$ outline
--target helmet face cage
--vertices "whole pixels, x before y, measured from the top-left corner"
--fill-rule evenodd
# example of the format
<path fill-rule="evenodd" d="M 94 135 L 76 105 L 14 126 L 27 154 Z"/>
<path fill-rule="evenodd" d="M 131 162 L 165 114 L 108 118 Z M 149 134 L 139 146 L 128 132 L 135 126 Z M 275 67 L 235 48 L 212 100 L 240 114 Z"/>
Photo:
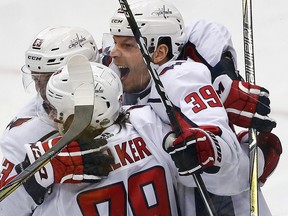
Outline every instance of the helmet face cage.
<path fill-rule="evenodd" d="M 130 7 L 138 26 L 142 36 L 146 38 L 147 42 L 147 48 L 150 52 L 154 52 L 160 38 L 167 37 L 171 38 L 171 47 L 169 47 L 172 51 L 173 59 L 177 58 L 185 42 L 184 26 L 184 22 L 182 17 L 179 11 L 171 4 L 161 0 L 144 0 L 131 3 Z M 119 8 L 110 21 L 110 31 L 112 35 L 127 36 L 134 36 L 128 22 L 122 10 Z"/>
<path fill-rule="evenodd" d="M 55 72 L 58 68 L 62 67 L 67 63 L 71 56 L 78 54 L 81 54 L 85 56 L 91 61 L 99 61 L 99 54 L 98 49 L 94 40 L 91 34 L 84 29 L 77 27 L 71 27 L 61 26 L 59 27 L 49 27 L 40 32 L 33 40 L 29 48 L 25 54 L 25 65 L 22 69 L 22 77 L 23 83 L 25 90 L 29 88 L 29 84 L 33 84 L 31 77 L 31 72 L 44 73 L 51 73 Z"/>
<path fill-rule="evenodd" d="M 90 62 L 93 72 L 95 89 L 94 94 L 94 112 L 90 126 L 96 129 L 105 128 L 111 125 L 115 122 L 118 117 L 122 103 L 122 93 L 123 95 L 122 85 L 120 79 L 112 70 L 107 67 L 95 62 Z M 73 93 L 68 73 L 67 66 L 64 66 L 62 69 L 54 73 L 49 80 L 46 92 L 48 100 L 52 106 L 56 109 L 57 113 L 57 120 L 64 123 L 70 115 L 74 114 L 74 104 Z"/>

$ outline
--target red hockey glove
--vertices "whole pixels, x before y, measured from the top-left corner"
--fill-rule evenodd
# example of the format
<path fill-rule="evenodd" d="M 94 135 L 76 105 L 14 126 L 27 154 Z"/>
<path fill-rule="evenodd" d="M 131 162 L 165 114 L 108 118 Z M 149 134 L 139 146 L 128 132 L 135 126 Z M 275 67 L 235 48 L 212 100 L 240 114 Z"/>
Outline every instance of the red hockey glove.
<path fill-rule="evenodd" d="M 183 132 L 180 136 L 176 138 L 174 133 L 168 133 L 164 139 L 163 144 L 164 150 L 170 154 L 178 170 L 180 176 L 190 175 L 196 172 L 202 172 L 202 171 L 214 173 L 218 172 L 219 168 L 218 166 L 221 161 L 221 149 L 217 139 L 214 134 L 208 131 L 204 130 L 200 128 L 189 128 Z M 213 127 L 218 131 L 221 129 Z M 209 168 L 213 167 L 213 169 Z"/>
<path fill-rule="evenodd" d="M 257 136 L 257 143 L 258 147 L 262 150 L 264 157 L 265 162 L 264 167 L 264 169 L 262 175 L 258 178 L 260 183 L 264 184 L 269 176 L 271 175 L 276 168 L 278 164 L 280 157 L 282 153 L 282 145 L 280 139 L 274 134 L 270 132 L 268 133 L 259 133 Z M 249 132 L 245 131 L 244 132 L 240 132 L 237 136 L 241 144 L 244 143 L 242 142 L 248 143 L 248 133 Z"/>
<path fill-rule="evenodd" d="M 241 127 L 248 128 L 253 128 L 260 132 L 269 132 L 276 127 L 276 122 L 267 115 L 270 113 L 270 108 L 269 91 L 262 87 L 245 82 L 236 80 L 233 80 L 230 92 L 224 104 L 224 108 L 225 107 L 228 114 L 229 120 L 231 123 Z"/>
<path fill-rule="evenodd" d="M 98 182 L 109 174 L 110 169 L 110 165 L 114 163 L 114 158 L 101 152 L 107 149 L 107 141 L 104 139 L 96 139 L 89 142 L 73 141 L 55 157 L 24 184 L 24 186 L 29 195 L 33 198 L 36 203 L 41 203 L 41 197 L 43 197 L 46 192 L 48 187 L 55 183 L 78 183 L 85 182 L 94 183 Z M 16 171 L 19 173 L 33 162 L 40 157 L 54 145 L 55 145 L 60 138 L 59 137 L 43 143 L 39 142 L 29 145 L 30 144 L 25 145 L 27 153 L 26 159 L 20 164 L 16 165 Z"/>
<path fill-rule="evenodd" d="M 99 176 L 107 176 L 109 172 L 109 165 L 113 163 L 113 159 L 109 156 L 101 152 L 108 148 L 104 145 L 108 142 L 104 139 L 94 139 L 89 143 L 85 143 L 74 141 L 72 142 L 65 148 L 55 157 L 45 167 L 35 174 L 36 179 L 38 183 L 44 187 L 47 187 L 54 183 L 69 183 L 92 182 L 97 182 L 102 178 Z M 27 145 L 27 152 L 30 163 L 32 163 L 47 151 L 54 145 L 55 145 L 60 138 L 56 138 L 43 143 L 39 142 L 31 145 Z"/>

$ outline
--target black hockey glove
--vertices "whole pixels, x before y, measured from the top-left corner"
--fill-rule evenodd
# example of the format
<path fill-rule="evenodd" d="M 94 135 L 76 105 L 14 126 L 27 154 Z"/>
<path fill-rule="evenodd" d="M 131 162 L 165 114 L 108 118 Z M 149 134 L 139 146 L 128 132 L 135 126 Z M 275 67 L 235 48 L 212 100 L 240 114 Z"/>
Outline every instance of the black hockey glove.
<path fill-rule="evenodd" d="M 190 175 L 196 172 L 201 172 L 203 171 L 211 173 L 216 173 L 219 169 L 219 165 L 221 161 L 221 149 L 219 144 L 214 134 L 208 131 L 204 130 L 200 128 L 189 128 L 182 133 L 179 137 L 175 137 L 175 133 L 170 133 L 166 135 L 163 142 L 163 146 L 165 151 L 170 154 L 178 170 L 179 175 L 182 176 Z M 218 132 L 219 128 L 213 127 L 216 128 Z"/>

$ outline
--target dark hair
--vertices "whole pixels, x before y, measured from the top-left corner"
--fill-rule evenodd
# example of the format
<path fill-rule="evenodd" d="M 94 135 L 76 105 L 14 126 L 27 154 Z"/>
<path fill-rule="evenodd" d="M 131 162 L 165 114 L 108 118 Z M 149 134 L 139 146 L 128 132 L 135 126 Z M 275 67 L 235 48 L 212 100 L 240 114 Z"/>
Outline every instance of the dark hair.
<path fill-rule="evenodd" d="M 160 37 L 158 41 L 157 47 L 162 44 L 163 44 L 167 45 L 168 49 L 167 57 L 170 61 L 171 58 L 173 58 L 172 49 L 172 45 L 171 38 L 169 37 Z"/>
<path fill-rule="evenodd" d="M 114 124 L 117 124 L 122 125 L 128 122 L 129 120 L 129 112 L 123 111 L 122 110 L 119 114 L 119 115 Z"/>
<path fill-rule="evenodd" d="M 92 139 L 97 136 L 101 134 L 105 129 L 105 128 L 100 129 L 96 129 L 93 127 L 89 126 L 89 127 L 85 129 L 86 130 L 82 132 L 80 139 Z M 118 117 L 114 123 L 115 124 L 119 124 L 120 128 L 119 132 L 124 125 L 125 127 L 125 123 L 129 122 L 129 113 L 125 111 L 121 111 Z M 71 114 L 64 123 L 63 125 L 64 131 L 62 132 L 66 133 L 73 120 L 74 116 L 74 114 Z"/>

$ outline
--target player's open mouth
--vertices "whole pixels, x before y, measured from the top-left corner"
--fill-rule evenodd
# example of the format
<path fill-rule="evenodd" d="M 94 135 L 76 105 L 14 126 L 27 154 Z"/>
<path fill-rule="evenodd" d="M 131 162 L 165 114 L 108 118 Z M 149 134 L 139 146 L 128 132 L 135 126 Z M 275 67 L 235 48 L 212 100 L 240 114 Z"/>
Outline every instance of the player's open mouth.
<path fill-rule="evenodd" d="M 128 67 L 122 66 L 118 66 L 120 72 L 121 80 L 125 79 L 126 76 L 127 78 L 128 73 L 129 75 L 130 69 Z"/>

